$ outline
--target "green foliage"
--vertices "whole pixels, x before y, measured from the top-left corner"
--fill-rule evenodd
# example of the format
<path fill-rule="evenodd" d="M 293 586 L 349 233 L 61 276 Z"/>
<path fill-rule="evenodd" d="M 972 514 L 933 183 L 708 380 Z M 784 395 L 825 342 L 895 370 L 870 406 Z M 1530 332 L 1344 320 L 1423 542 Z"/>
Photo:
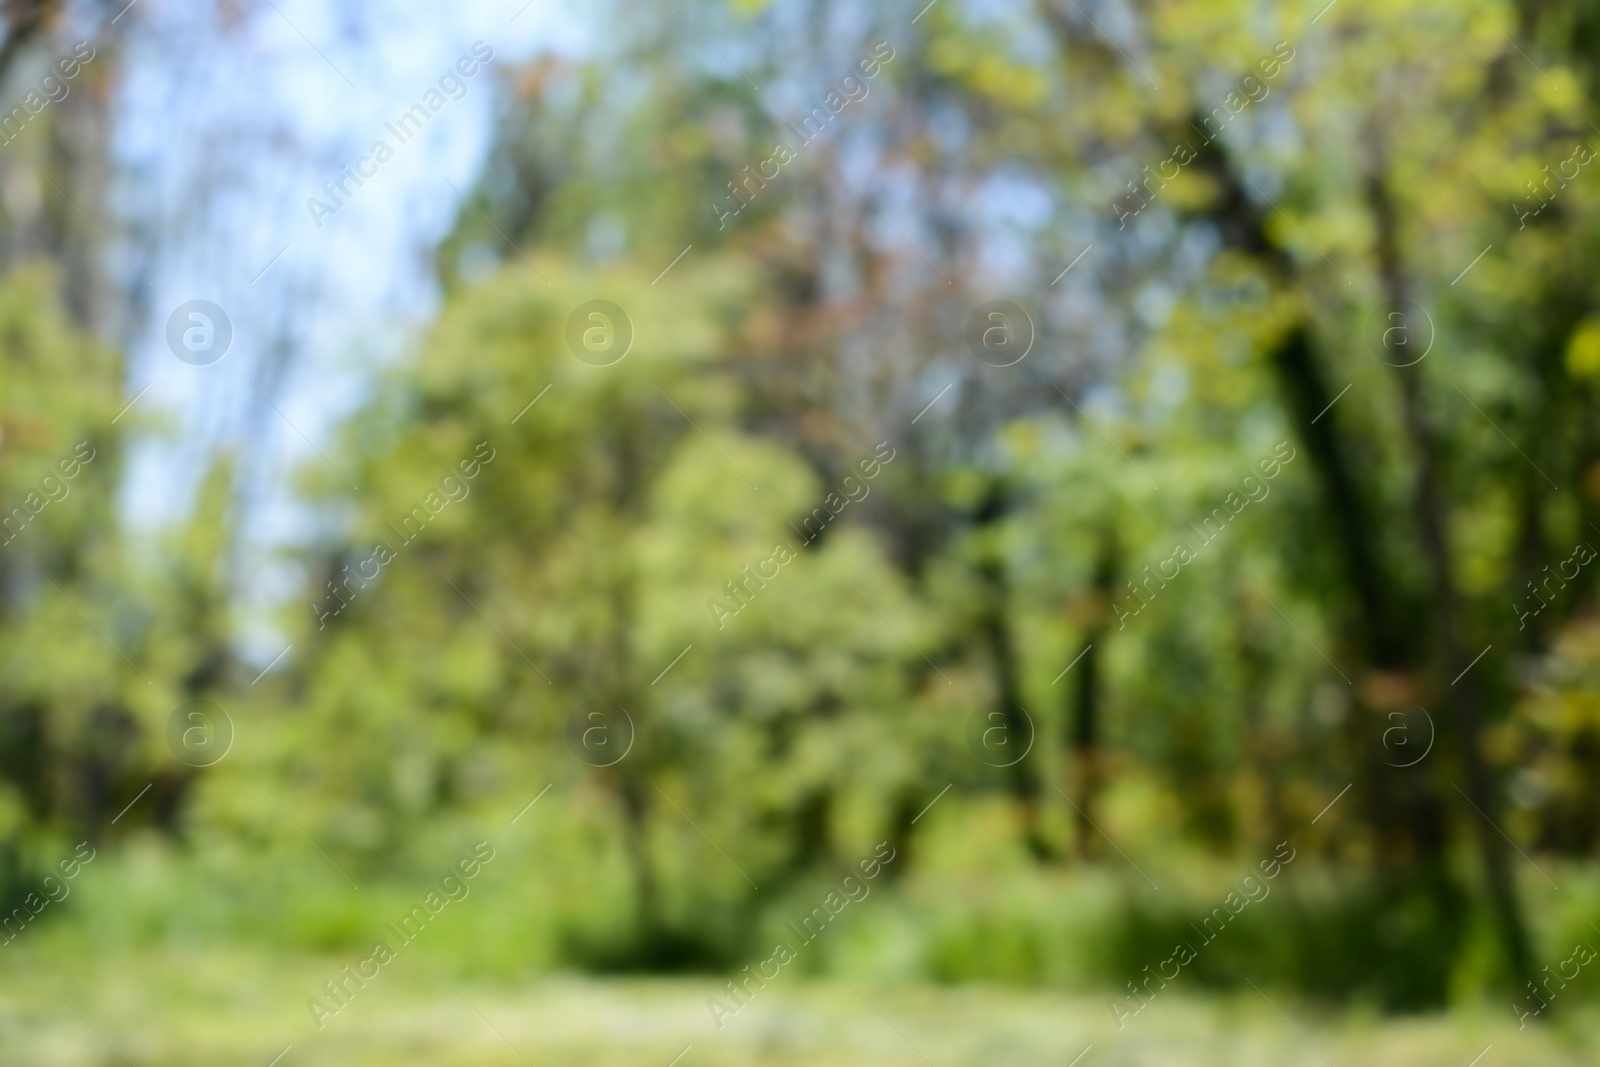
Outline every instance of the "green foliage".
<path fill-rule="evenodd" d="M 537 68 L 507 119 L 479 204 L 543 254 L 467 284 L 449 264 L 488 233 L 469 211 L 442 258 L 453 289 L 439 320 L 343 436 L 356 497 L 329 481 L 307 482 L 346 531 L 308 556 L 308 602 L 284 618 L 298 651 L 291 671 L 263 691 L 257 744 L 211 776 L 193 809 L 196 841 L 244 837 L 299 849 L 290 820 L 362 880 L 412 876 L 452 841 L 545 788 L 580 800 L 582 828 L 559 853 L 600 905 L 531 878 L 525 959 L 601 968 L 730 966 L 759 948 L 790 902 L 881 839 L 909 857 L 872 933 L 926 924 L 882 956 L 920 977 L 1045 982 L 1115 977 L 1169 939 L 1190 905 L 1115 894 L 1107 834 L 1166 882 L 1292 838 L 1307 854 L 1305 883 L 1196 966 L 1195 983 L 1231 985 L 1247 975 L 1404 1009 L 1513 977 L 1530 950 L 1503 849 L 1478 839 L 1451 783 L 1489 781 L 1520 760 L 1504 812 L 1519 839 L 1569 853 L 1594 847 L 1583 802 L 1586 592 L 1525 636 L 1502 607 L 1506 589 L 1596 512 L 1594 436 L 1582 411 L 1592 385 L 1589 191 L 1575 180 L 1538 224 L 1515 230 L 1501 205 L 1570 140 L 1587 110 L 1578 58 L 1519 68 L 1486 17 L 1451 5 L 1344 2 L 1316 26 L 1287 11 L 1264 23 L 1242 5 L 1167 3 L 1143 13 L 1136 57 L 1109 47 L 1067 11 L 940 4 L 916 28 L 876 17 L 853 43 L 777 42 L 781 4 L 702 9 L 762 44 L 742 62 L 800 83 L 882 38 L 897 49 L 866 102 L 757 189 L 729 227 L 701 209 L 786 131 L 728 70 L 697 65 L 705 41 L 680 21 L 647 19 L 587 65 Z M 1099 258 L 1072 282 L 1016 282 L 1041 332 L 1039 357 L 1004 371 L 948 361 L 978 290 L 951 295 L 906 252 L 824 223 L 866 209 L 839 196 L 844 155 L 872 145 L 978 185 L 1004 175 L 1041 193 L 1048 228 L 1094 234 Z M 594 298 L 625 308 L 635 340 L 624 361 L 597 368 L 567 347 L 568 318 Z M 1037 731 L 1028 759 L 1007 770 L 983 766 L 965 746 L 967 716 L 992 702 Z M 1430 308 L 1433 358 L 1398 369 L 1371 347 L 1371 323 L 1413 298 Z M 616 767 L 590 767 L 569 748 L 572 715 L 625 708 L 634 746 Z M 1384 746 L 1395 712 L 1431 706 L 1440 733 L 1427 761 L 1397 778 Z M 949 849 L 995 861 L 952 873 L 949 894 L 927 887 L 934 846 L 917 814 L 948 785 Z M 1051 355 L 1087 335 L 1078 293 L 1098 289 L 1121 345 L 1116 367 Z M 1189 140 L 1199 155 L 1113 231 L 1125 181 Z M 1563 651 L 1538 690 L 1493 655 L 1458 689 L 1449 682 L 1482 646 Z M 862 499 L 833 511 L 859 461 L 880 447 L 895 450 Z M 934 260 L 983 255 L 989 235 L 975 226 L 940 237 Z M 495 456 L 446 503 L 442 481 L 480 446 Z M 911 132 L 930 114 L 963 125 L 956 141 Z M 923 426 L 922 405 L 951 375 L 962 385 Z M 1039 231 L 1027 239 L 1065 260 L 1083 248 Z M 1230 119 L 1213 144 L 1193 124 L 1220 106 Z M 1353 797 L 1314 832 L 1310 821 L 1349 783 Z M 805 967 L 858 958 L 843 937 Z M 1270 89 L 1235 109 L 1244 71 Z M 1454 286 L 1449 279 L 1488 242 L 1496 249 Z M 251 785 L 268 780 L 285 820 Z M 1547 495 L 1529 463 L 1565 487 Z"/>
<path fill-rule="evenodd" d="M 96 808 L 112 799 L 101 792 L 120 780 L 122 756 L 117 739 L 134 733 L 127 706 L 144 682 L 78 612 L 89 614 L 103 630 L 131 629 L 136 617 L 116 595 L 116 542 L 110 531 L 111 500 L 118 472 L 116 442 L 108 426 L 118 406 L 117 363 L 106 350 L 75 329 L 55 307 L 53 274 L 36 269 L 14 274 L 0 284 L 0 510 L 5 520 L 0 543 L 0 887 L 9 898 L 53 866 L 72 832 L 101 817 Z"/>
<path fill-rule="evenodd" d="M 1510 44 L 1513 11 L 1428 0 L 1349 0 L 1317 13 L 1185 0 L 1142 6 L 1107 38 L 1071 5 L 940 3 L 917 22 L 883 10 L 834 27 L 825 4 L 687 4 L 741 34 L 759 93 L 677 13 L 640 14 L 585 63 L 532 65 L 501 125 L 494 164 L 441 256 L 444 307 L 329 448 L 358 491 L 311 467 L 300 484 L 334 531 L 300 553 L 305 587 L 277 621 L 295 654 L 257 685 L 238 670 L 226 559 L 237 540 L 231 461 L 218 461 L 187 525 L 131 550 L 115 517 L 117 365 L 51 309 L 48 278 L 21 274 L 0 286 L 0 502 L 12 509 L 78 438 L 98 457 L 0 556 L 0 888 L 15 892 L 48 851 L 77 833 L 129 841 L 106 880 L 82 891 L 83 929 L 122 947 L 214 937 L 350 956 L 472 841 L 491 840 L 505 857 L 415 955 L 459 974 L 517 978 L 548 969 L 736 972 L 882 841 L 900 858 L 796 972 L 1118 990 L 1172 951 L 1243 866 L 1288 840 L 1306 857 L 1184 974 L 1191 989 L 1238 989 L 1246 979 L 1400 1012 L 1514 989 L 1595 918 L 1598 567 L 1567 577 L 1537 613 L 1510 606 L 1600 524 L 1595 176 L 1566 180 L 1523 219 L 1543 167 L 1568 157 L 1594 111 L 1590 23 L 1574 5 L 1528 5 Z M 711 204 L 785 133 L 774 100 L 808 100 L 880 38 L 898 50 L 870 90 L 723 226 Z M 199 695 L 228 703 L 241 737 L 227 761 L 199 773 L 165 748 L 170 709 Z M 1028 360 L 1005 369 L 971 358 L 967 316 L 1000 294 L 1025 306 L 1038 333 Z M 987 708 L 1032 739 L 1026 758 L 998 768 L 968 746 L 971 717 Z M 596 299 L 622 308 L 631 347 L 613 363 L 573 348 Z M 1430 355 L 1408 364 L 1373 339 L 1421 304 Z M 1389 738 L 1429 708 L 1426 757 L 1404 767 Z M 1244 74 L 1292 48 L 1265 95 L 1233 109 Z M 459 267 L 505 234 L 519 250 L 485 278 Z M 1193 140 L 1194 158 L 1126 203 L 1132 184 Z M 1570 865 L 1577 891 L 1558 905 L 1541 877 L 1544 863 Z M 144 782 L 160 783 L 148 805 L 112 831 L 108 820 Z M 1213 143 L 1196 126 L 1222 106 L 1231 117 Z"/>

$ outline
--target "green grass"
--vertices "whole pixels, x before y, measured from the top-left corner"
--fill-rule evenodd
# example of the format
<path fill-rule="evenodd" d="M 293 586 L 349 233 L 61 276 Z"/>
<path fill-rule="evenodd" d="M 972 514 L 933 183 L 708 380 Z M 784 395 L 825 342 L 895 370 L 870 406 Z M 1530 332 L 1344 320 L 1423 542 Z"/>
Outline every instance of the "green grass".
<path fill-rule="evenodd" d="M 192 947 L 102 953 L 73 930 L 42 930 L 3 949 L 8 966 L 0 980 L 0 1062 L 45 1067 L 107 1067 L 115 1063 L 265 1067 L 289 1044 L 279 1067 L 583 1064 L 598 1067 L 664 1067 L 691 1044 L 679 1067 L 827 1065 L 919 1066 L 1065 1065 L 1091 1044 L 1078 1067 L 1208 1065 L 1465 1067 L 1491 1043 L 1479 1067 L 1580 1065 L 1600 1059 L 1600 1015 L 1577 1004 L 1551 1024 L 1518 1032 L 1510 1007 L 1492 1004 L 1444 1015 L 1388 1019 L 1360 1012 L 1330 1016 L 1273 990 L 1232 996 L 1194 997 L 1169 989 L 1119 1033 L 1101 997 L 989 987 L 883 987 L 865 980 L 816 982 L 784 972 L 718 1032 L 705 1005 L 722 983 L 714 979 L 614 980 L 553 976 L 508 985 L 449 978 L 425 958 L 400 956 L 319 1032 L 304 1002 L 350 958 Z"/>

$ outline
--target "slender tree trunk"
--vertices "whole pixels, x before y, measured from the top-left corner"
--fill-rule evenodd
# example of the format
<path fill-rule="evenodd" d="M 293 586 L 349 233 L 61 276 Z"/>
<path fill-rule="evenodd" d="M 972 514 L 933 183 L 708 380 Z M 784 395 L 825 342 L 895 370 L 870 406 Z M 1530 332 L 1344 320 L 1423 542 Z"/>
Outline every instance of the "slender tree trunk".
<path fill-rule="evenodd" d="M 1074 849 L 1080 859 L 1090 859 L 1096 850 L 1098 835 L 1092 825 L 1102 784 L 1101 735 L 1101 662 L 1118 566 L 1118 554 L 1114 522 L 1108 519 L 1102 538 L 1092 585 L 1091 622 L 1085 633 L 1085 648 L 1074 670 L 1076 677 L 1071 690 L 1071 717 L 1068 730 L 1073 788 L 1076 794 Z"/>
<path fill-rule="evenodd" d="M 978 627 L 990 657 L 1000 712 L 1005 726 L 1008 749 L 1005 756 L 1017 756 L 1016 761 L 1005 767 L 1008 785 L 1021 818 L 1025 842 L 1037 859 L 1053 858 L 1053 852 L 1040 829 L 1039 783 L 1024 752 L 1025 745 L 1031 751 L 1036 724 L 1031 722 L 1022 704 L 1019 663 L 1009 619 L 1010 607 L 1009 585 L 999 545 L 992 538 L 979 546 L 980 560 L 975 570 L 984 588 L 984 601 Z M 1005 486 L 996 482 L 978 514 L 979 527 L 988 535 L 1008 511 Z"/>
<path fill-rule="evenodd" d="M 661 939 L 662 927 L 658 889 L 649 850 L 648 826 L 650 809 L 649 798 L 637 777 L 625 770 L 618 770 L 618 792 L 623 810 L 626 847 L 634 885 L 635 921 L 640 943 L 648 951 Z"/>
<path fill-rule="evenodd" d="M 626 711 L 633 724 L 632 750 L 615 766 L 618 794 L 623 812 L 628 856 L 633 875 L 636 919 L 642 948 L 648 956 L 658 951 L 666 935 L 656 874 L 650 849 L 649 828 L 652 800 L 647 786 L 650 747 L 645 739 L 649 715 L 635 684 L 632 637 L 637 618 L 637 576 L 626 538 L 639 527 L 643 503 L 645 462 L 635 425 L 626 419 L 620 420 L 615 450 L 616 480 L 612 495 L 613 527 L 618 536 L 611 553 L 609 630 L 605 658 L 609 679 L 605 689 L 612 703 Z"/>

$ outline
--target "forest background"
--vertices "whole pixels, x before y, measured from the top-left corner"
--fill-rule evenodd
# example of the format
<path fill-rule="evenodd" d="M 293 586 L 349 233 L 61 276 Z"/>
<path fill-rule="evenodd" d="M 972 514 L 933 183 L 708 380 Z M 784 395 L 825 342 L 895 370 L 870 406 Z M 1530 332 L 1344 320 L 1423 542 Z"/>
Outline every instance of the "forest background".
<path fill-rule="evenodd" d="M 660 4 L 405 6 L 383 15 L 340 2 L 5 2 L 0 78 L 0 822 L 0 1046 L 21 1063 L 339 1062 L 902 1063 L 1591 1062 L 1600 1040 L 1590 960 L 1600 932 L 1600 428 L 1600 177 L 1600 8 L 1592 2 L 1128 0 L 664 0 Z"/>

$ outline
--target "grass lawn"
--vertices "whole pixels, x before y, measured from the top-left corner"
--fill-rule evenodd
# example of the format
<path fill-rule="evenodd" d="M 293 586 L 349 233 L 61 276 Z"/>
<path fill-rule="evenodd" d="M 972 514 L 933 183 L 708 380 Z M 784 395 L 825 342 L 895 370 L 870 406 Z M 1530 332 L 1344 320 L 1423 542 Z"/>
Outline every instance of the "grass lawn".
<path fill-rule="evenodd" d="M 721 984 L 710 979 L 607 979 L 552 977 L 515 984 L 449 980 L 418 958 L 391 963 L 319 1032 L 305 1002 L 350 959 L 192 948 L 100 953 L 82 940 L 44 937 L 6 946 L 7 967 L 0 981 L 0 1063 L 50 1067 L 124 1064 L 266 1067 L 289 1045 L 278 1067 L 377 1065 L 419 1067 L 579 1064 L 597 1067 L 665 1067 L 689 1045 L 678 1067 L 811 1065 L 975 1065 L 1068 1065 L 1089 1046 L 1078 1067 L 1208 1065 L 1467 1067 L 1490 1044 L 1478 1067 L 1592 1064 L 1600 1060 L 1600 1015 L 1570 1000 L 1566 1016 L 1519 1033 L 1508 1006 L 1397 1020 L 1353 1012 L 1331 1016 L 1274 991 L 1200 999 L 1168 991 L 1119 1033 L 1101 997 L 993 988 L 895 988 L 782 974 L 718 1031 L 705 1005 Z"/>

